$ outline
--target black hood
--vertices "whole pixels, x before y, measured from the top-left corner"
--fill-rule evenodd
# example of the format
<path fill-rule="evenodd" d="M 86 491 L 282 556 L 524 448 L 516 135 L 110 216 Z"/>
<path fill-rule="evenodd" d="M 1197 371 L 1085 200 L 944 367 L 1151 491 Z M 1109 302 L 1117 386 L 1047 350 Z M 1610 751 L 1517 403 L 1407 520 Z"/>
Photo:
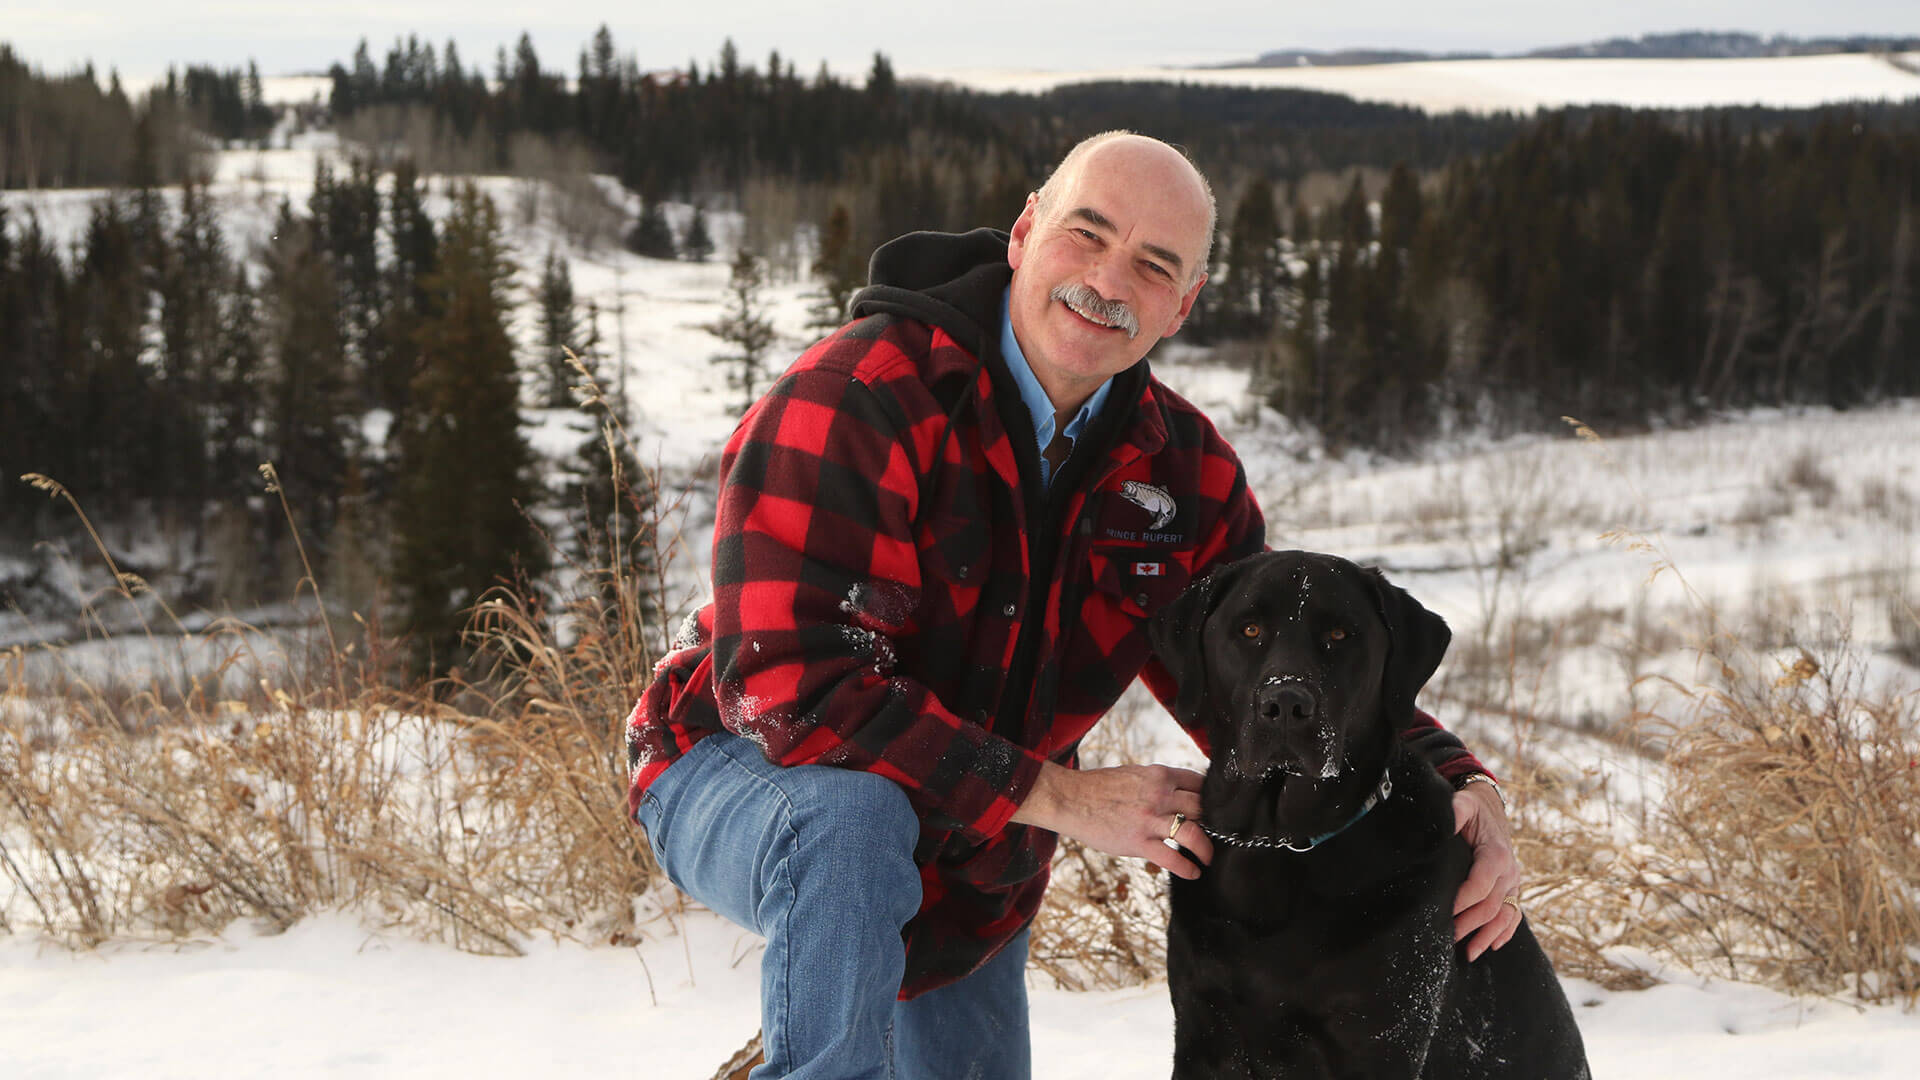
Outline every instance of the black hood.
<path fill-rule="evenodd" d="M 882 313 L 901 316 L 941 328 L 976 357 L 998 356 L 1003 297 L 1013 275 L 1007 260 L 1009 235 L 1002 230 L 983 228 L 960 234 L 916 231 L 899 237 L 877 248 L 870 261 L 868 286 L 855 293 L 848 309 L 853 319 Z"/>

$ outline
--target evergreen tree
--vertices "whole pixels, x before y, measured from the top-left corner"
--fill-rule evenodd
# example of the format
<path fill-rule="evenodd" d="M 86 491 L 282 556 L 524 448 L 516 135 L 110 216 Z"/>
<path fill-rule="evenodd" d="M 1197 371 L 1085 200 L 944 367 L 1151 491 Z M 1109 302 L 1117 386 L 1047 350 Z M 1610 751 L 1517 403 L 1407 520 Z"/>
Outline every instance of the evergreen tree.
<path fill-rule="evenodd" d="M 1275 325 L 1278 318 L 1279 291 L 1284 277 L 1278 238 L 1280 234 L 1272 184 L 1264 175 L 1257 175 L 1248 183 L 1236 205 L 1228 238 L 1224 288 L 1223 315 L 1229 325 L 1256 337 Z"/>
<path fill-rule="evenodd" d="M 865 281 L 865 261 L 855 247 L 851 217 L 844 204 L 835 202 L 822 229 L 819 250 L 811 269 L 820 291 L 810 313 L 809 327 L 824 332 L 834 330 L 847 320 L 851 297 Z"/>
<path fill-rule="evenodd" d="M 1344 244 L 1358 248 L 1372 243 L 1374 232 L 1369 204 L 1360 175 L 1356 171 L 1339 209 L 1339 219 L 1342 231 L 1339 238 Z"/>
<path fill-rule="evenodd" d="M 151 437 L 151 415 L 145 409 L 152 377 L 150 366 L 141 361 L 150 298 L 136 225 L 117 196 L 110 196 L 96 204 L 86 230 L 82 258 L 73 282 L 72 312 L 81 351 L 73 357 L 74 371 L 66 377 L 54 415 L 91 436 L 72 467 L 119 505 L 150 488 L 154 462 L 161 458 Z"/>
<path fill-rule="evenodd" d="M 355 384 L 355 390 L 363 407 L 375 407 L 383 397 L 378 388 L 381 344 L 376 336 L 384 302 L 377 240 L 381 217 L 377 170 L 369 160 L 357 158 L 350 162 L 347 175 L 336 179 L 324 159 L 316 165 L 315 186 L 308 205 L 319 248 L 327 255 L 338 294 L 336 306 L 341 323 L 341 336 Z"/>
<path fill-rule="evenodd" d="M 349 374 L 337 305 L 338 293 L 329 264 L 310 219 L 299 216 L 283 200 L 264 259 L 266 272 L 261 301 L 266 314 L 266 377 L 262 419 L 267 460 L 274 465 L 308 547 L 324 546 L 347 467 L 353 431 Z M 279 515 L 268 515 L 269 540 L 284 572 L 297 573 Z"/>
<path fill-rule="evenodd" d="M 1418 182 L 1405 162 L 1399 162 L 1391 171 L 1387 187 L 1381 201 L 1380 241 L 1383 247 L 1402 251 L 1410 246 L 1419 227 L 1422 210 L 1422 200 Z"/>
<path fill-rule="evenodd" d="M 549 407 L 564 407 L 573 403 L 570 389 L 578 377 L 568 358 L 568 352 L 579 358 L 584 352 L 569 265 L 554 251 L 550 250 L 546 257 L 536 299 L 539 312 L 541 354 L 539 368 L 544 376 L 544 404 Z"/>
<path fill-rule="evenodd" d="M 763 263 L 745 244 L 737 249 L 732 264 L 723 318 L 706 326 L 706 330 L 733 346 L 734 351 L 716 356 L 711 361 L 727 368 L 727 385 L 742 394 L 736 414 L 743 414 L 755 399 L 766 374 L 766 358 L 775 340 L 775 332 L 766 312 L 761 294 L 765 281 Z"/>
<path fill-rule="evenodd" d="M 230 283 L 230 264 L 225 243 L 204 185 L 190 177 L 181 187 L 181 218 L 161 268 L 159 293 L 162 346 L 161 378 L 153 408 L 161 445 L 162 467 L 170 493 L 192 504 L 206 499 L 206 414 L 211 368 L 220 346 L 221 294 Z"/>
<path fill-rule="evenodd" d="M 233 282 L 223 298 L 215 348 L 208 367 L 207 436 L 210 449 L 210 493 L 216 498 L 240 499 L 258 489 L 255 468 L 268 456 L 260 446 L 258 431 L 260 381 L 265 362 L 259 331 L 262 316 L 248 267 L 243 263 L 228 268 Z"/>
<path fill-rule="evenodd" d="M 490 588 L 524 574 L 530 581 L 543 572 L 547 558 L 523 509 L 532 506 L 531 452 L 523 433 L 516 398 L 515 354 L 508 326 L 512 313 L 511 282 L 515 269 L 507 256 L 497 210 L 470 182 L 456 189 L 452 210 L 442 225 L 437 267 L 423 282 L 433 298 L 417 333 L 422 357 L 399 438 L 399 495 L 394 505 L 395 583 L 403 595 L 420 669 L 442 670 L 462 658 L 459 635 L 465 612 Z"/>
<path fill-rule="evenodd" d="M 6 234 L 6 203 L 0 204 L 0 282 L 0 459 L 18 472 L 32 470 L 59 477 L 83 475 L 71 466 L 85 445 L 62 435 L 85 406 L 73 358 L 87 356 L 77 343 L 72 285 L 52 241 L 32 215 L 14 238 Z M 43 507 L 47 500 L 27 497 L 33 493 L 16 483 L 0 483 L 0 512 L 11 506 Z"/>
<path fill-rule="evenodd" d="M 689 261 L 704 262 L 714 252 L 714 244 L 710 234 L 704 209 L 697 202 L 681 243 L 681 251 Z"/>
<path fill-rule="evenodd" d="M 431 296 L 424 283 L 437 264 L 438 242 L 434 226 L 424 207 L 427 191 L 411 159 L 402 158 L 395 168 L 385 226 L 393 255 L 385 270 L 384 296 L 370 377 L 377 404 L 399 418 L 407 409 L 410 384 L 417 371 L 419 353 L 418 328 L 431 309 Z"/>
<path fill-rule="evenodd" d="M 625 237 L 625 245 L 629 251 L 645 257 L 663 259 L 673 259 L 678 257 L 679 251 L 669 224 L 658 200 L 646 200 L 638 219 Z"/>

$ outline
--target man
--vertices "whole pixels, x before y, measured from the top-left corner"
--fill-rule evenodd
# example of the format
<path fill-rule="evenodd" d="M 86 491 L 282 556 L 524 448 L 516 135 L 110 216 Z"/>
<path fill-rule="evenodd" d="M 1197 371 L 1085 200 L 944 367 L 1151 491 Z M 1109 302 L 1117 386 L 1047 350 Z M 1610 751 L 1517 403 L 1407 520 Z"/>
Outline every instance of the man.
<path fill-rule="evenodd" d="M 1173 686 L 1149 653 L 1143 622 L 1198 575 L 1265 546 L 1264 524 L 1236 457 L 1202 414 L 1149 376 L 1144 354 L 1181 325 L 1202 286 L 1215 209 L 1206 182 L 1178 151 L 1149 138 L 1113 131 L 1075 147 L 1006 233 L 910 234 L 879 249 L 850 323 L 807 351 L 743 420 L 725 451 L 714 544 L 714 602 L 695 614 L 630 719 L 631 804 L 666 874 L 689 894 L 768 939 L 762 966 L 763 1077 L 1028 1077 L 1025 985 L 1026 927 L 1039 905 L 1057 835 L 1196 878 L 1213 850 L 1198 822 L 1200 773 L 1155 765 L 1076 770 L 1074 747 L 1138 673 L 1166 701 Z M 1474 953 L 1503 943 L 1518 922 L 1516 866 L 1496 793 L 1460 742 L 1429 721 L 1409 735 L 1458 786 L 1457 815 L 1477 854 L 1456 927 Z"/>

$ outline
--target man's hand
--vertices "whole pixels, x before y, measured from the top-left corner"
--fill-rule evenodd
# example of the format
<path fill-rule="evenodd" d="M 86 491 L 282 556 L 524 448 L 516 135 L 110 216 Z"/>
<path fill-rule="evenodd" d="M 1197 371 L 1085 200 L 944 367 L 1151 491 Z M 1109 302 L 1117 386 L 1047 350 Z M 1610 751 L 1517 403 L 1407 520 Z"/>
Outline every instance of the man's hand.
<path fill-rule="evenodd" d="M 1468 961 L 1476 960 L 1489 949 L 1499 949 L 1511 939 L 1521 921 L 1517 890 L 1523 873 L 1512 848 L 1510 827 L 1497 793 L 1484 784 L 1474 783 L 1455 793 L 1453 805 L 1457 832 L 1472 844 L 1473 860 L 1470 872 L 1454 902 L 1454 938 L 1456 942 L 1472 936 L 1467 945 Z"/>
<path fill-rule="evenodd" d="M 1185 879 L 1196 879 L 1213 855 L 1212 843 L 1198 823 L 1202 773 L 1164 765 L 1130 765 L 1088 770 L 1072 770 L 1048 762 L 1025 802 L 1012 818 L 1014 822 L 1045 828 L 1109 854 L 1141 858 Z M 1175 838 L 1198 862 L 1166 845 L 1176 813 L 1186 816 Z"/>

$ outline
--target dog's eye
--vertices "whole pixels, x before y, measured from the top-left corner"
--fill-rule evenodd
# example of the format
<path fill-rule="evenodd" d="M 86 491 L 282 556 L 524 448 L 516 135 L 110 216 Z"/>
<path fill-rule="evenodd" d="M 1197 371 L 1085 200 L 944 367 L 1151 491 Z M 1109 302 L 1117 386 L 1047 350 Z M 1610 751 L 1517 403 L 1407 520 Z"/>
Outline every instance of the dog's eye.
<path fill-rule="evenodd" d="M 1247 622 L 1239 629 L 1243 636 L 1250 639 L 1259 637 L 1262 632 L 1262 628 L 1258 623 L 1252 622 Z"/>
<path fill-rule="evenodd" d="M 1339 642 L 1344 640 L 1348 637 L 1348 633 L 1344 628 L 1336 627 L 1328 631 L 1325 636 L 1328 642 Z"/>

